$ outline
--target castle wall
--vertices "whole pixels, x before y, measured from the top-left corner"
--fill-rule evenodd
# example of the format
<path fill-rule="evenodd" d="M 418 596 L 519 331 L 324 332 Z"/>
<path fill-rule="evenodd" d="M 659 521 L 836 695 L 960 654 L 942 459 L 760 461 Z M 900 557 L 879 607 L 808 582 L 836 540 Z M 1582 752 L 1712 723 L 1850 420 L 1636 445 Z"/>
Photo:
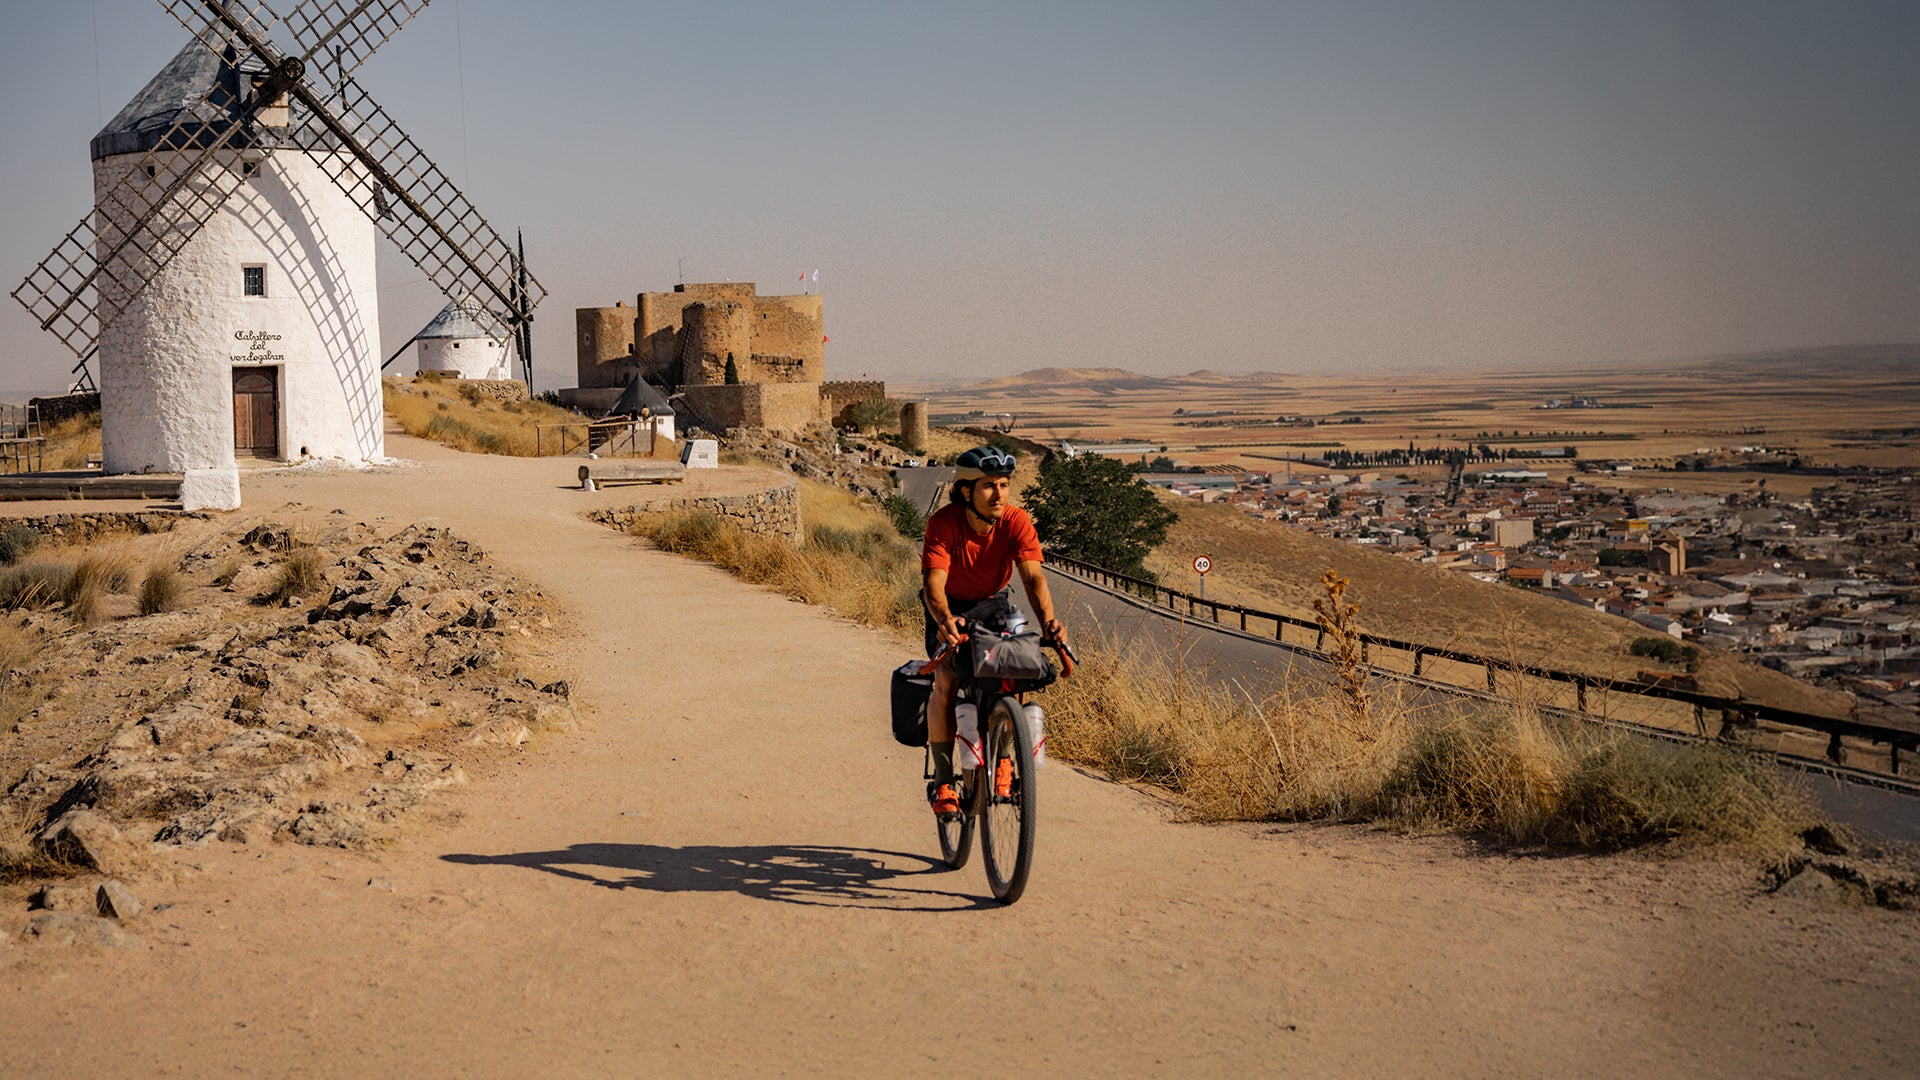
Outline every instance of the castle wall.
<path fill-rule="evenodd" d="M 857 403 L 873 398 L 886 398 L 886 386 L 884 381 L 872 380 L 846 380 L 825 382 L 821 388 L 824 409 L 831 423 L 836 426 L 843 426 L 849 422 L 848 410 Z"/>
<path fill-rule="evenodd" d="M 682 392 L 691 411 L 708 427 L 724 431 L 742 427 L 762 428 L 771 431 L 797 432 L 824 419 L 818 383 L 743 383 L 734 385 L 688 385 Z"/>
<path fill-rule="evenodd" d="M 625 387 L 642 362 L 635 354 L 636 310 L 621 303 L 613 307 L 576 309 L 577 344 L 577 371 L 580 387 Z"/>

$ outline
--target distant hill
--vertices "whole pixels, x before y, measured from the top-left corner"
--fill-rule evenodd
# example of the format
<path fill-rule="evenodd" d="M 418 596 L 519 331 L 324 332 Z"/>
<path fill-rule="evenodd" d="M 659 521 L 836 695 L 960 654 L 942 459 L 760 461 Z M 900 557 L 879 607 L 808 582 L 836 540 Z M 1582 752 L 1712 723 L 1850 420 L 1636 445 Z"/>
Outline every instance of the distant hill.
<path fill-rule="evenodd" d="M 1047 367 L 1028 371 L 978 384 L 981 388 L 1003 388 L 1027 386 L 1051 386 L 1122 382 L 1135 383 L 1150 383 L 1158 381 L 1152 377 L 1116 368 L 1075 368 Z"/>
<path fill-rule="evenodd" d="M 1852 376 L 1871 375 L 1920 377 L 1920 344 L 1883 344 L 1830 346 L 1708 357 L 1673 365 L 1683 369 L 1735 373 L 1803 376 L 1826 371 L 1843 372 Z"/>
<path fill-rule="evenodd" d="M 1049 367 L 1031 370 L 978 384 L 977 389 L 1001 389 L 1027 387 L 1055 388 L 1069 386 L 1140 389 L 1173 388 L 1189 385 L 1219 386 L 1254 383 L 1263 384 L 1285 381 L 1289 376 L 1276 372 L 1225 373 L 1203 368 L 1183 375 L 1159 376 L 1142 374 L 1119 368 L 1077 368 Z"/>

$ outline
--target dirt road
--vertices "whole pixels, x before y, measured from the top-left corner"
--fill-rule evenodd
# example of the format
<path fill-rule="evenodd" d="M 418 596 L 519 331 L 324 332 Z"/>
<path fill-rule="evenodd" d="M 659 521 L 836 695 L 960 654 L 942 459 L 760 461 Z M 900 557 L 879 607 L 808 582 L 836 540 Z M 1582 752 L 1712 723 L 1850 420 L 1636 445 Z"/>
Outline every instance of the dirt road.
<path fill-rule="evenodd" d="M 1705 1075 L 1903 1074 L 1920 1061 L 1920 917 L 1807 896 L 1758 896 L 1747 871 L 1705 862 L 1477 855 L 1456 840 L 1401 838 L 1345 828 L 1200 827 L 1179 824 L 1151 797 L 1053 765 L 1044 773 L 1042 850 L 1028 895 L 1013 909 L 990 904 L 980 868 L 938 869 L 914 751 L 894 746 L 885 729 L 885 673 L 915 646 L 661 553 L 577 517 L 621 494 L 567 491 L 571 464 L 472 457 L 390 434 L 389 451 L 420 465 L 372 474 L 289 472 L 247 476 L 248 513 L 293 500 L 323 512 L 448 525 L 551 593 L 565 616 L 550 672 L 573 680 L 584 729 L 538 742 L 414 820 L 409 839 L 369 856 L 280 844 L 189 852 L 200 873 L 151 897 L 175 906 L 149 917 L 146 948 L 130 954 L 49 956 L 0 945 L 0 1042 L 8 1075 L 572 1075 L 983 1072 L 1132 1074 Z"/>

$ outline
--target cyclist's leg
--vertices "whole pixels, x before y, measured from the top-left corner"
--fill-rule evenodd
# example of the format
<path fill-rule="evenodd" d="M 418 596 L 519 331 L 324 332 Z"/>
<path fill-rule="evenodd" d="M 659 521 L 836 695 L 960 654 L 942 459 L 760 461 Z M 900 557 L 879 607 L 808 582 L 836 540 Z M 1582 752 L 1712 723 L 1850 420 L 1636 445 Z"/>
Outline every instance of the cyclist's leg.
<path fill-rule="evenodd" d="M 935 785 L 950 782 L 954 775 L 953 759 L 954 747 L 954 702 L 957 680 L 950 658 L 935 668 L 933 686 L 927 706 L 928 738 L 933 765 Z M 927 652 L 930 657 L 939 651 L 940 644 L 931 613 L 926 610 L 923 596 L 923 611 Z"/>

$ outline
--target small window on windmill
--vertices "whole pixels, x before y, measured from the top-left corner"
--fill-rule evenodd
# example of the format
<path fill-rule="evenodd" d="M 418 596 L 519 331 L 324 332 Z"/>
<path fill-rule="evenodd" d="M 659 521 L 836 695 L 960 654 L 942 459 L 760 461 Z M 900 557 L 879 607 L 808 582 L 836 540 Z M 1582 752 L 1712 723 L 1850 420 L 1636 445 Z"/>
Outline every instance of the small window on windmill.
<path fill-rule="evenodd" d="M 150 179 L 156 178 L 157 174 L 156 166 L 152 164 L 148 164 L 144 166 L 144 174 Z"/>
<path fill-rule="evenodd" d="M 266 297 L 264 265 L 246 265 L 242 267 L 243 285 L 243 295 L 249 297 Z"/>
<path fill-rule="evenodd" d="M 258 162 L 249 160 L 244 160 L 241 164 L 240 172 L 242 177 L 251 177 L 257 174 L 258 168 Z"/>

